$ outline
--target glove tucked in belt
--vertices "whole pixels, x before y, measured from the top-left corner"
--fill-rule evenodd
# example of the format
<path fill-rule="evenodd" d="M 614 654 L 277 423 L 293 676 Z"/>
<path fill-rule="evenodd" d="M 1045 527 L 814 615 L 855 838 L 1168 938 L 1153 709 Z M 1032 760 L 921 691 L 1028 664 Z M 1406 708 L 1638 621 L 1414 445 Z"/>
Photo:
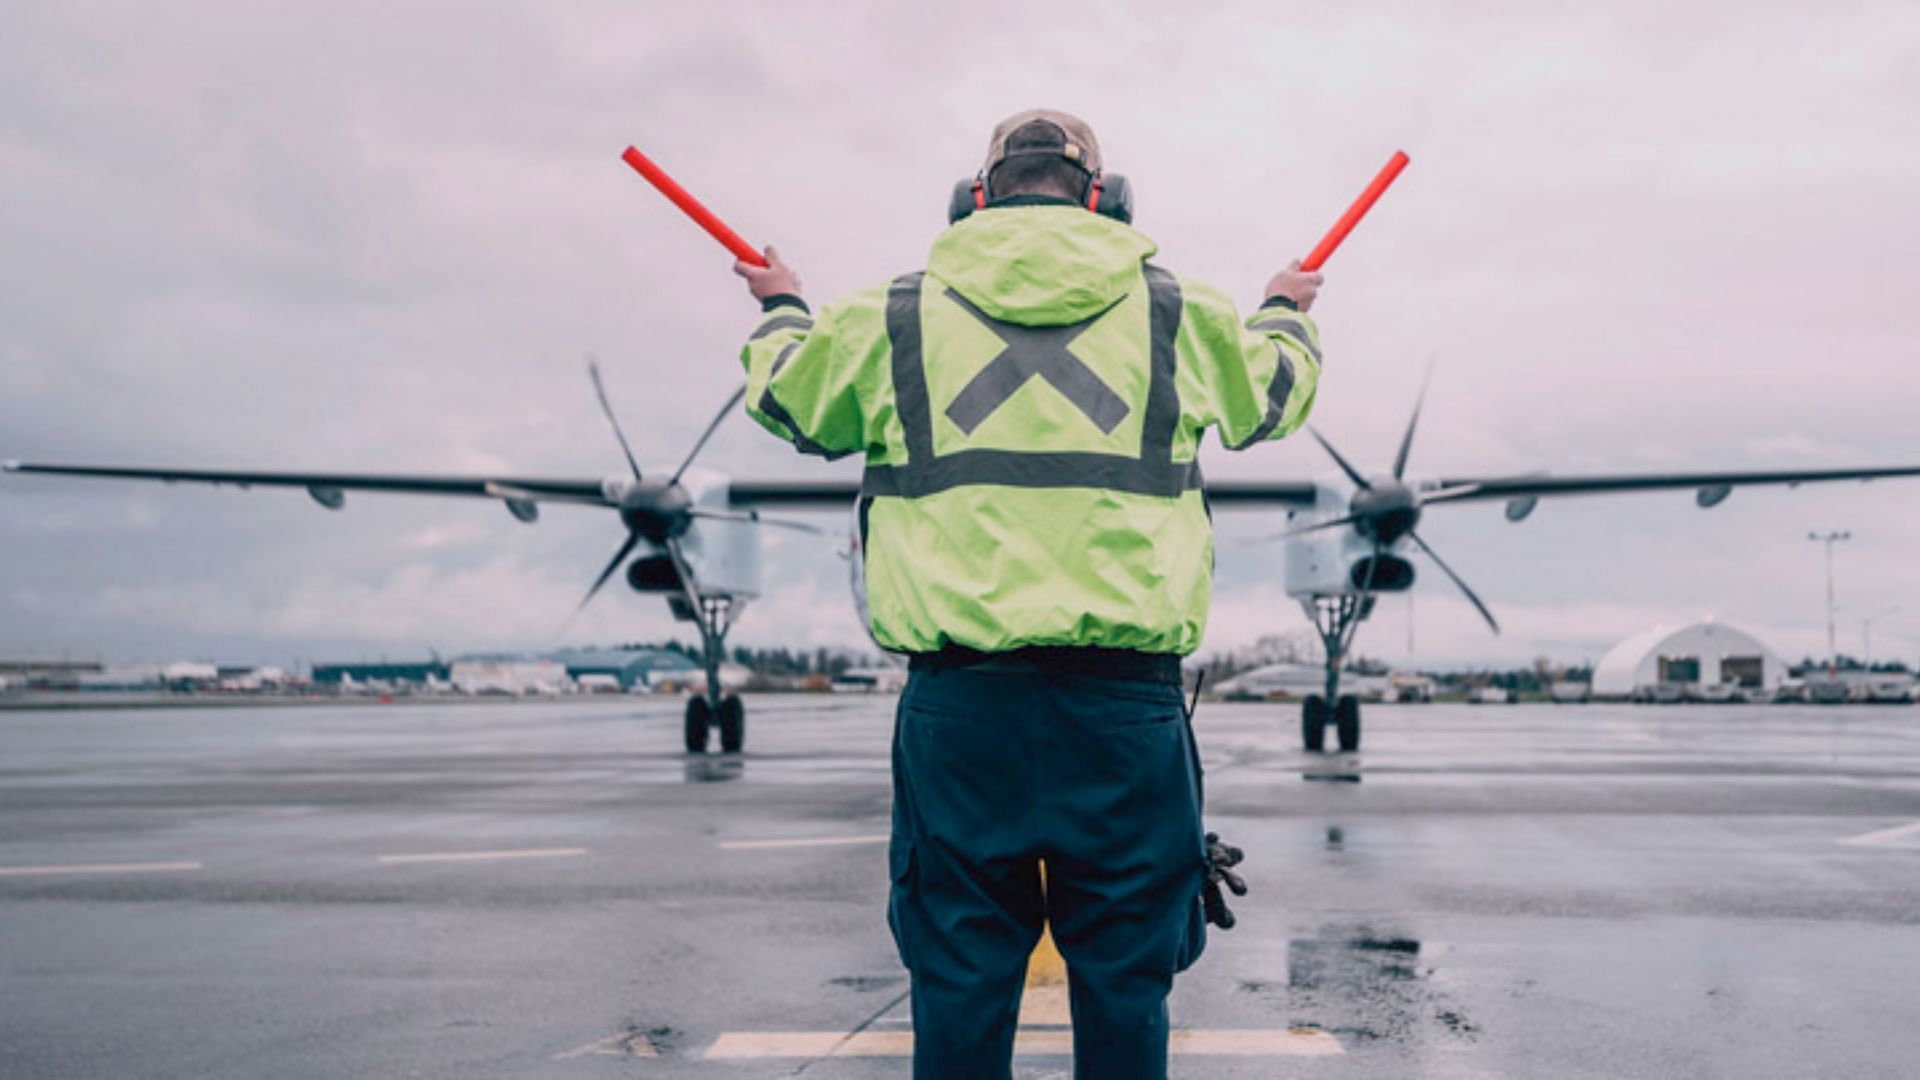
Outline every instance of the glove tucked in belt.
<path fill-rule="evenodd" d="M 1236 897 L 1246 896 L 1248 889 L 1245 881 L 1231 869 L 1243 861 L 1244 855 L 1241 849 L 1227 844 L 1215 833 L 1210 832 L 1205 835 L 1205 848 L 1208 867 L 1207 878 L 1201 897 L 1206 921 L 1223 930 L 1231 930 L 1236 924 L 1236 918 L 1227 906 L 1222 890 L 1222 885 Z"/>

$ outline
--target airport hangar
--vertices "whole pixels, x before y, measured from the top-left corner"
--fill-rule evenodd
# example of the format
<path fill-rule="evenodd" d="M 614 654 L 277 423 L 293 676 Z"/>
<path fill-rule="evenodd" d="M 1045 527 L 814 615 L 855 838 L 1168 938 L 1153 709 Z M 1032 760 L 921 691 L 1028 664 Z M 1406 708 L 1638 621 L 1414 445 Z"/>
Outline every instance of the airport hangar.
<path fill-rule="evenodd" d="M 1592 694 L 1600 698 L 1624 698 L 1656 685 L 1697 686 L 1729 684 L 1748 689 L 1775 691 L 1788 676 L 1786 664 L 1754 635 L 1731 625 L 1707 619 L 1680 628 L 1654 627 L 1621 641 L 1606 653 L 1592 673 Z"/>

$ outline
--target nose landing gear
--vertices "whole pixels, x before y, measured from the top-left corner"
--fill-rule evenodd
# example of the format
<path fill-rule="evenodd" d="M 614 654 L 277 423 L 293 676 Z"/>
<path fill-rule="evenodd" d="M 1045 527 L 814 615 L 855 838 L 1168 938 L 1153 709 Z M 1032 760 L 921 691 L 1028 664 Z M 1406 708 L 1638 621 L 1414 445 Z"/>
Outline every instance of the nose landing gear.
<path fill-rule="evenodd" d="M 1341 671 L 1350 644 L 1359 624 L 1372 611 L 1372 594 L 1305 597 L 1302 603 L 1320 638 L 1325 658 L 1325 695 L 1309 695 L 1302 704 L 1301 721 L 1302 745 L 1309 752 L 1324 752 L 1327 725 L 1334 726 L 1339 751 L 1345 753 L 1357 752 L 1361 744 L 1361 704 L 1356 695 L 1339 693 Z"/>

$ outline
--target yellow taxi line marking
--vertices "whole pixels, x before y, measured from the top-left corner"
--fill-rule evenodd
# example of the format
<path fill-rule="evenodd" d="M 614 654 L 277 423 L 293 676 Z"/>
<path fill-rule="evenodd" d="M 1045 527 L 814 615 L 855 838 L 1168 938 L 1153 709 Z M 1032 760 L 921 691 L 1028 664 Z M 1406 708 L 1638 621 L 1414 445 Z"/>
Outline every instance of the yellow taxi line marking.
<path fill-rule="evenodd" d="M 1920 839 L 1920 821 L 1909 824 L 1874 831 L 1840 840 L 1838 843 L 1849 846 L 1862 846 L 1885 847 L 1908 846 L 1902 842 L 1910 838 Z"/>
<path fill-rule="evenodd" d="M 886 843 L 890 839 L 885 834 L 884 835 L 854 836 L 718 841 L 718 847 L 725 850 L 748 850 L 819 847 Z"/>
<path fill-rule="evenodd" d="M 637 1032 L 612 1036 L 554 1055 L 552 1061 L 568 1060 L 585 1056 L 658 1057 L 658 1051 L 645 1034 Z"/>
<path fill-rule="evenodd" d="M 154 873 L 198 871 L 204 869 L 201 862 L 154 862 L 148 863 L 94 864 L 0 867 L 0 877 L 24 877 L 66 875 Z"/>
<path fill-rule="evenodd" d="M 433 863 L 521 859 L 574 857 L 587 855 L 587 848 L 544 848 L 454 852 L 385 854 L 376 857 L 381 864 Z"/>
<path fill-rule="evenodd" d="M 709 1059 L 748 1059 L 850 1057 L 903 1057 L 912 1055 L 913 1033 L 902 1031 L 861 1031 L 850 1035 L 832 1032 L 727 1032 L 720 1035 L 704 1055 Z M 1170 1033 L 1169 1053 L 1186 1056 L 1337 1056 L 1345 1050 L 1333 1035 L 1316 1029 L 1177 1029 Z M 1066 1055 L 1072 1053 L 1072 1031 L 1023 1029 L 1016 1033 L 1015 1055 Z"/>
<path fill-rule="evenodd" d="M 1022 1027 L 1066 1025 L 1071 1023 L 1069 995 L 1066 984 L 1066 965 L 1052 937 L 1049 925 L 1043 928 L 1043 934 L 1030 956 L 1019 1014 L 1018 1022 Z"/>

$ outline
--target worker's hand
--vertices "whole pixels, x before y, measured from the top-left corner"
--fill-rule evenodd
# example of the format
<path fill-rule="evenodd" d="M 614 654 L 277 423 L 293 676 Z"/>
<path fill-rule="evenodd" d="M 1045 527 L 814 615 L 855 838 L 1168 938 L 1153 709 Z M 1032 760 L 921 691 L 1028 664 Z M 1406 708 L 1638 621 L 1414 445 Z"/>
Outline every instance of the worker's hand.
<path fill-rule="evenodd" d="M 1283 296 L 1291 300 L 1300 311 L 1305 312 L 1310 309 L 1324 280 L 1324 275 L 1318 272 L 1301 271 L 1299 260 L 1293 260 L 1287 268 L 1275 274 L 1266 285 L 1265 297 Z"/>
<path fill-rule="evenodd" d="M 737 260 L 733 267 L 734 272 L 746 279 L 749 290 L 755 299 L 763 301 L 770 297 L 783 294 L 797 296 L 801 294 L 801 282 L 796 272 L 782 261 L 773 247 L 769 245 L 763 252 L 769 266 L 764 268 L 755 266 L 743 260 Z"/>

